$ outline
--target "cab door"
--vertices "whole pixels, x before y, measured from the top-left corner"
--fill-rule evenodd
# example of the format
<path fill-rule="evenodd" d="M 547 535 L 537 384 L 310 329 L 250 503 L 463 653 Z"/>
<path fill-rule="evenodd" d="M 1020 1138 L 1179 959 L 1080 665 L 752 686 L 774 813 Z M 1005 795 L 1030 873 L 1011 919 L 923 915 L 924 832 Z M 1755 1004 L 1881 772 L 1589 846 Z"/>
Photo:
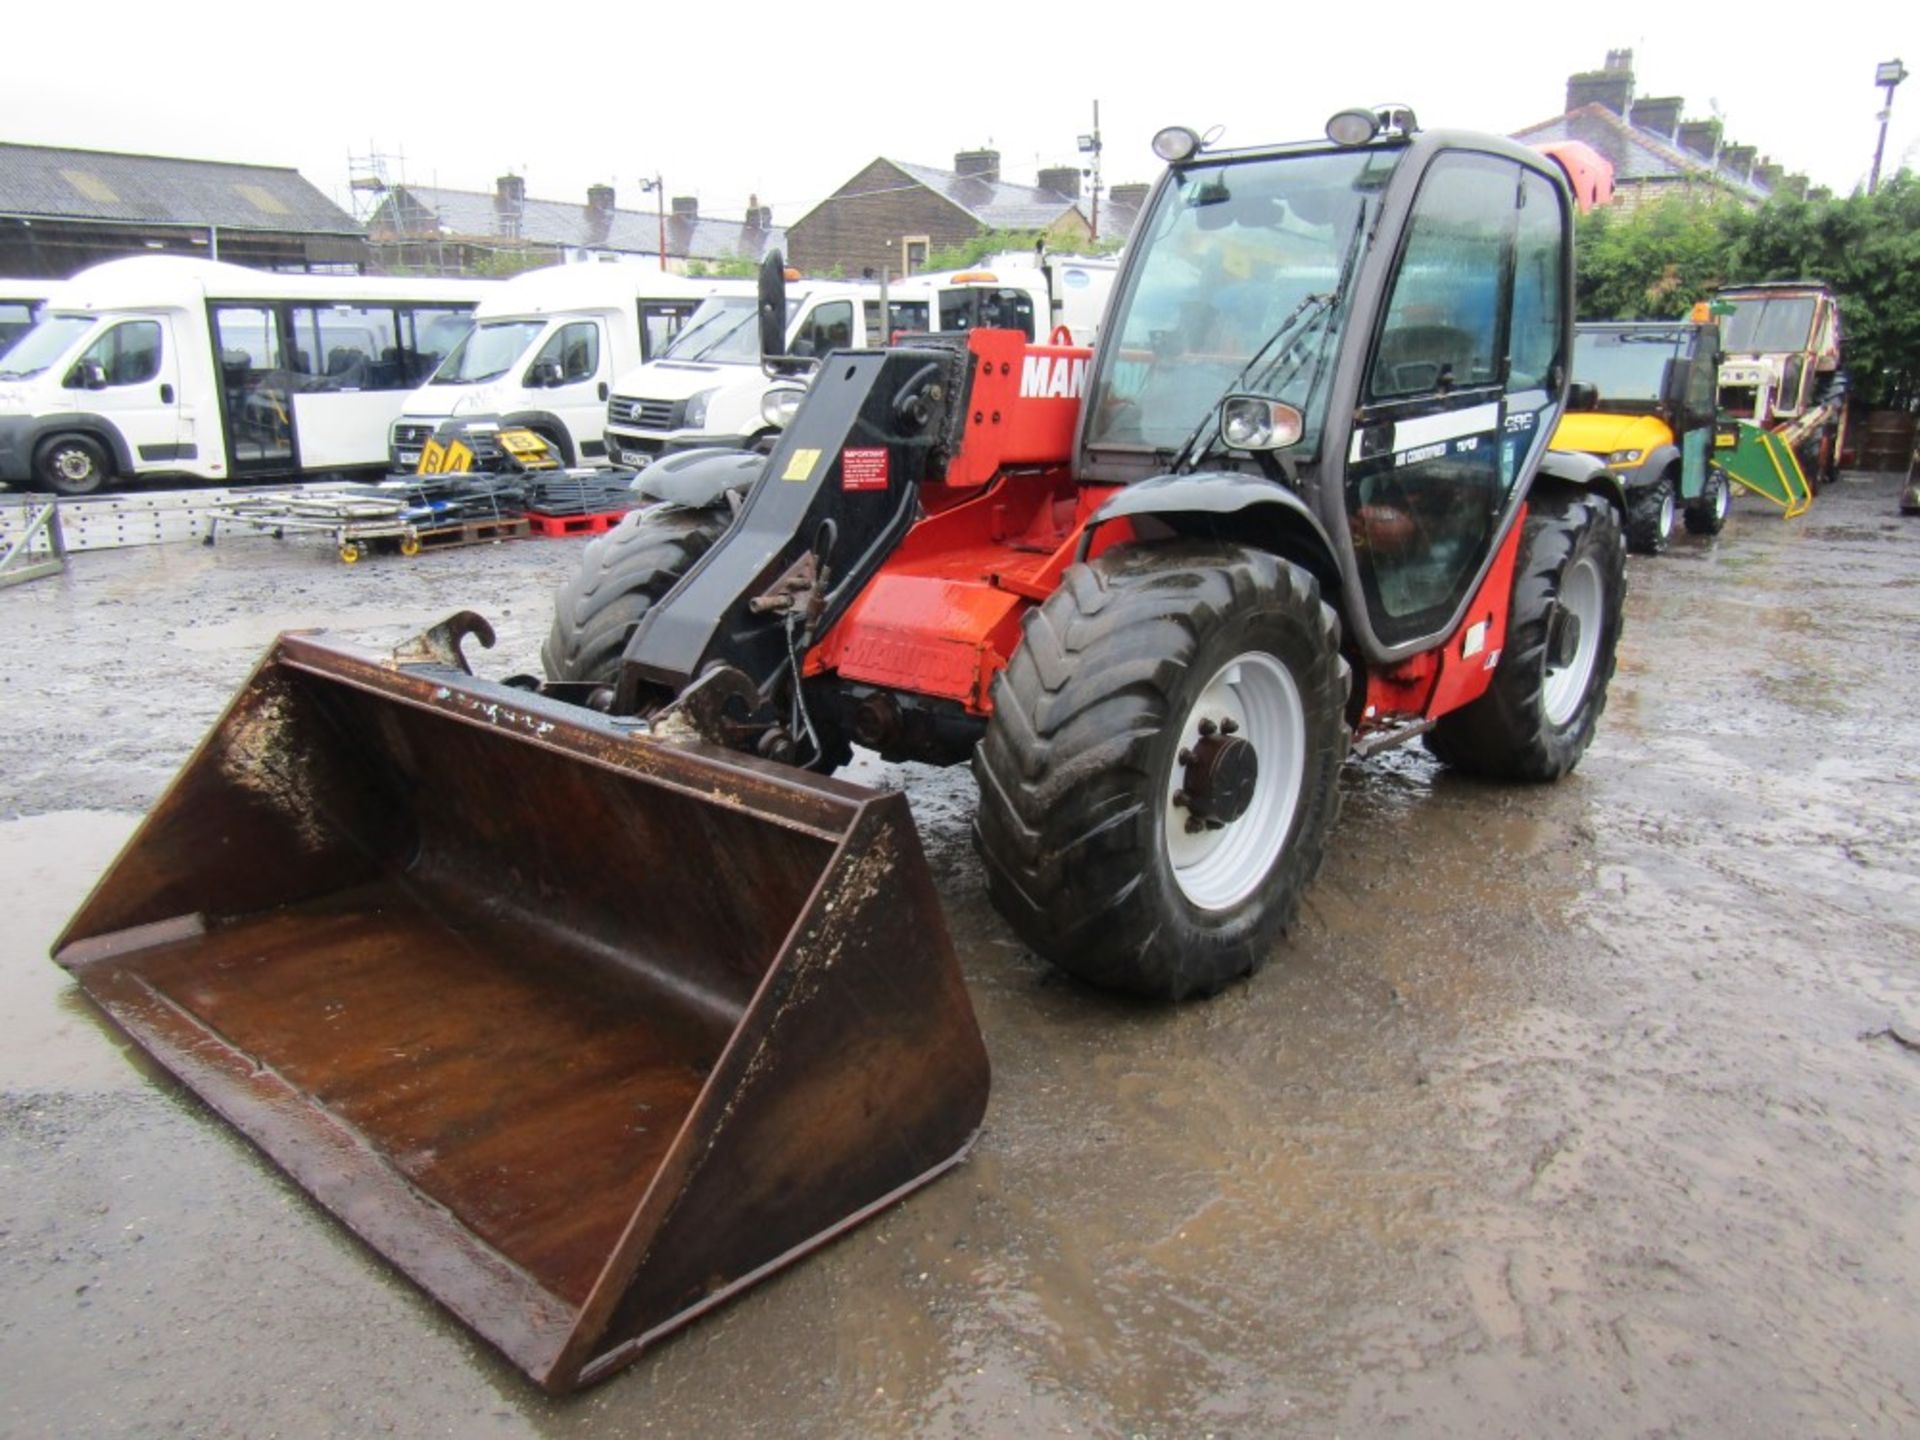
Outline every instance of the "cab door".
<path fill-rule="evenodd" d="M 1361 390 L 1346 470 L 1346 504 L 1361 584 L 1375 638 L 1387 650 L 1440 635 L 1452 621 L 1491 555 L 1514 485 L 1529 452 L 1552 431 L 1551 403 L 1558 393 L 1563 208 L 1554 187 L 1512 159 L 1455 151 L 1438 157 L 1422 179 Z M 1543 268 L 1540 254 L 1517 290 L 1514 265 L 1524 201 L 1539 219 L 1528 228 L 1529 245 L 1553 257 Z"/>
<path fill-rule="evenodd" d="M 556 328 L 539 350 L 522 379 L 533 403 L 557 416 L 568 429 L 577 461 L 604 455 L 605 412 L 609 386 L 603 373 L 603 336 L 599 320 L 573 320 Z"/>
<path fill-rule="evenodd" d="M 179 359 L 170 324 L 163 316 L 124 319 L 102 331 L 75 363 L 66 378 L 67 388 L 76 392 L 75 406 L 108 419 L 121 432 L 135 472 L 170 469 L 191 456 L 182 454 Z"/>

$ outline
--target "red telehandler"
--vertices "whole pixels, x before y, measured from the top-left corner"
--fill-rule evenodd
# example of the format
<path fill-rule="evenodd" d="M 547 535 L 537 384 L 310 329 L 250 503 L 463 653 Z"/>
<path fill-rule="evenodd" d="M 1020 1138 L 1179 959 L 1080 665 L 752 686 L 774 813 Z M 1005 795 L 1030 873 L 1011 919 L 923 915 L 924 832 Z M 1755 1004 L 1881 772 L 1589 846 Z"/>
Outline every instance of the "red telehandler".
<path fill-rule="evenodd" d="M 656 504 L 592 545 L 559 599 L 541 678 L 476 679 L 460 646 L 486 624 L 465 611 L 389 658 L 298 633 L 280 640 L 60 939 L 57 956 L 116 1020 L 361 1234 L 550 1390 L 600 1378 L 702 1310 L 895 1199 L 960 1158 L 985 1109 L 986 1059 L 905 800 L 829 779 L 857 743 L 891 757 L 973 766 L 980 793 L 974 834 L 995 906 L 1034 949 L 1089 982 L 1171 1000 L 1215 992 L 1268 958 L 1323 858 L 1343 760 L 1418 736 L 1447 765 L 1520 782 L 1554 780 L 1579 761 L 1604 707 L 1624 598 L 1623 496 L 1597 460 L 1548 452 L 1565 397 L 1572 335 L 1572 199 L 1554 163 L 1499 138 L 1418 130 L 1402 110 L 1342 112 L 1318 142 L 1211 152 L 1182 128 L 1155 139 L 1168 168 L 1140 216 L 1094 352 L 985 329 L 822 360 L 770 456 L 689 452 L 646 472 Z M 784 308 L 775 268 L 762 284 L 763 347 L 777 352 Z"/>

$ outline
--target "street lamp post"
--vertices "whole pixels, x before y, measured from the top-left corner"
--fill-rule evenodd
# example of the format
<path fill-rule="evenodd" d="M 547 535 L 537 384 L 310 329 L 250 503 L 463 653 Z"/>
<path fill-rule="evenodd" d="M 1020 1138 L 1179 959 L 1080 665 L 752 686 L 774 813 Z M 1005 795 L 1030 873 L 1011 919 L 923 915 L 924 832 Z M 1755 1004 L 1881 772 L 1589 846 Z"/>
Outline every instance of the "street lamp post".
<path fill-rule="evenodd" d="M 656 193 L 659 229 L 658 238 L 658 250 L 659 266 L 662 273 L 666 273 L 668 267 L 667 248 L 667 235 L 665 221 L 665 197 L 663 180 L 657 172 L 651 179 L 642 178 L 639 183 L 643 193 Z"/>
<path fill-rule="evenodd" d="M 1885 104 L 1879 115 L 1879 134 L 1868 187 L 1869 196 L 1877 192 L 1887 131 L 1895 88 L 1907 77 L 1908 73 L 1900 59 L 1877 65 L 1875 83 L 1885 89 Z"/>
<path fill-rule="evenodd" d="M 1099 237 L 1100 162 L 1103 146 L 1099 122 L 1099 104 L 1096 99 L 1093 103 L 1093 129 L 1091 133 L 1080 135 L 1077 142 L 1080 153 L 1090 155 L 1091 181 L 1091 205 L 1090 238 L 1096 242 Z"/>

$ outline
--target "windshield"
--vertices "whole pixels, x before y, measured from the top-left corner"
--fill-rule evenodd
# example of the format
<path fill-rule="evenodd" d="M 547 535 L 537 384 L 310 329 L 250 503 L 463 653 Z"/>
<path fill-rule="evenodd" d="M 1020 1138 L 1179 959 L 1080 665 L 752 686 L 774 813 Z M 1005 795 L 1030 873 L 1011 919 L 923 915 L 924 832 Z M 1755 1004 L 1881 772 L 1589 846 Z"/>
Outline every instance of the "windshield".
<path fill-rule="evenodd" d="M 1087 442 L 1178 453 L 1230 385 L 1292 403 L 1306 419 L 1303 453 L 1317 445 L 1321 419 L 1314 402 L 1345 315 L 1344 274 L 1366 198 L 1380 190 L 1401 156 L 1398 150 L 1358 149 L 1226 161 L 1174 171 L 1150 215 L 1137 227 L 1135 245 L 1145 248 L 1118 307 L 1124 321 L 1116 344 L 1098 351 L 1093 394 L 1100 398 L 1087 429 Z M 1240 380 L 1241 371 L 1264 349 L 1255 372 Z"/>
<path fill-rule="evenodd" d="M 40 374 L 67 354 L 79 339 L 97 324 L 95 316 L 54 316 L 44 320 L 19 339 L 0 361 L 0 379 L 23 379 Z"/>
<path fill-rule="evenodd" d="M 433 385 L 473 384 L 493 380 L 510 370 L 547 326 L 545 320 L 511 320 L 479 323 L 462 338 L 428 382 Z"/>
<path fill-rule="evenodd" d="M 1666 362 L 1680 353 L 1682 335 L 1672 330 L 1641 332 L 1575 332 L 1573 379 L 1596 386 L 1600 403 L 1663 400 L 1662 384 Z"/>
<path fill-rule="evenodd" d="M 757 363 L 760 357 L 757 318 L 757 300 L 751 296 L 711 296 L 704 300 L 659 358 L 663 359 L 736 363 Z"/>
<path fill-rule="evenodd" d="M 1811 296 L 1733 298 L 1734 313 L 1722 318 L 1723 349 L 1728 352 L 1755 354 L 1802 352 L 1809 347 L 1817 300 Z"/>

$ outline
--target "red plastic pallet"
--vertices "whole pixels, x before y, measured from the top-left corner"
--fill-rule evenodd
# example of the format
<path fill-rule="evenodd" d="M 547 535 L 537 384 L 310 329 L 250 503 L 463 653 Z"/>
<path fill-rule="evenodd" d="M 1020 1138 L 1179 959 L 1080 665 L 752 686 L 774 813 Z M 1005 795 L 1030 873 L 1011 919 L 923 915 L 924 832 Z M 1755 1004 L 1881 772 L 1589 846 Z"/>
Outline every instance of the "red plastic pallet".
<path fill-rule="evenodd" d="M 585 535 L 597 535 L 611 529 L 629 514 L 631 510 L 623 509 L 590 514 L 557 516 L 530 511 L 525 514 L 533 535 L 551 538 Z"/>

